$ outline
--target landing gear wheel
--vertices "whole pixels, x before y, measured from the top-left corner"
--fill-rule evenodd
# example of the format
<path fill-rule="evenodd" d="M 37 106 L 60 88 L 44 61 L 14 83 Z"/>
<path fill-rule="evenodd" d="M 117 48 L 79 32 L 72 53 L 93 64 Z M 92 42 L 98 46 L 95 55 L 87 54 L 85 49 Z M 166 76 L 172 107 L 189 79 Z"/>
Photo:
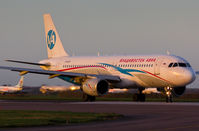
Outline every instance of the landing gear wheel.
<path fill-rule="evenodd" d="M 139 94 L 140 96 L 140 102 L 145 102 L 146 98 L 145 94 Z"/>
<path fill-rule="evenodd" d="M 94 96 L 90 96 L 90 97 L 89 101 L 92 102 L 96 100 L 96 97 Z"/>
<path fill-rule="evenodd" d="M 133 101 L 136 101 L 145 102 L 146 99 L 145 94 L 141 94 L 143 93 L 139 94 L 137 93 L 133 95 Z"/>
<path fill-rule="evenodd" d="M 133 101 L 139 101 L 138 96 L 140 94 L 135 93 L 137 94 L 133 94 Z"/>
<path fill-rule="evenodd" d="M 172 103 L 173 101 L 172 96 L 166 96 L 166 102 L 168 103 Z"/>
<path fill-rule="evenodd" d="M 87 94 L 83 93 L 82 100 L 86 102 L 87 100 L 88 102 L 88 98 L 89 99 Z"/>
<path fill-rule="evenodd" d="M 83 94 L 82 100 L 86 102 L 86 101 L 90 101 L 91 102 L 96 100 L 96 97 L 94 96 L 88 95 L 84 93 Z"/>

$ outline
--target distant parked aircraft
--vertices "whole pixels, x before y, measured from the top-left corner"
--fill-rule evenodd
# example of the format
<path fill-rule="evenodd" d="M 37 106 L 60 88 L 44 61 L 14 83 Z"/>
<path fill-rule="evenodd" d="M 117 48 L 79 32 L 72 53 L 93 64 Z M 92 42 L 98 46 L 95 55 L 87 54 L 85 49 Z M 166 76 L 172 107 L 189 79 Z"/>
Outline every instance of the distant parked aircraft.
<path fill-rule="evenodd" d="M 0 92 L 1 94 L 10 93 L 16 93 L 22 90 L 23 88 L 23 80 L 24 78 L 23 75 L 16 86 L 0 86 Z"/>
<path fill-rule="evenodd" d="M 54 92 L 58 92 L 71 91 L 78 90 L 81 88 L 78 86 L 42 86 L 40 89 L 40 91 L 43 93 Z"/>

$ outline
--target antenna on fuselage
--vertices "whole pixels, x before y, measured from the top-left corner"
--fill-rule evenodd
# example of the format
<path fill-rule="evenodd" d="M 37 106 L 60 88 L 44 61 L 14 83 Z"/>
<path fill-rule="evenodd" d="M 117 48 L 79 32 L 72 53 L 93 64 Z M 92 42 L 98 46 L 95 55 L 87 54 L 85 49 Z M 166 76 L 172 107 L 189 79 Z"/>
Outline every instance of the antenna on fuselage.
<path fill-rule="evenodd" d="M 73 51 L 72 56 L 75 56 L 75 53 Z"/>
<path fill-rule="evenodd" d="M 167 53 L 166 51 L 167 55 L 170 55 L 170 53 L 167 49 Z"/>
<path fill-rule="evenodd" d="M 97 56 L 99 57 L 100 56 L 100 52 L 98 52 Z"/>

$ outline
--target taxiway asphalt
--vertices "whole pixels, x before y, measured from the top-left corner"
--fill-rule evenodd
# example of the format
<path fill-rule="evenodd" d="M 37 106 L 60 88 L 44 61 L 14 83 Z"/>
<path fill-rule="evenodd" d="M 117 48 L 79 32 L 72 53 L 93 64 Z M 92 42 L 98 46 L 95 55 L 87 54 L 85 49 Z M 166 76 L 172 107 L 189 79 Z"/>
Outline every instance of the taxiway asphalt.
<path fill-rule="evenodd" d="M 146 102 L 142 103 L 136 102 L 67 102 L 45 101 L 41 102 L 35 101 L 14 101 L 0 100 L 0 110 L 45 110 L 62 111 L 85 112 L 97 112 L 116 113 L 124 115 L 125 117 L 119 120 L 98 122 L 95 122 L 83 124 L 75 124 L 59 126 L 36 127 L 20 128 L 14 128 L 0 129 L 0 131 L 44 131 L 85 131 L 83 130 L 90 131 L 149 131 L 193 131 L 199 131 L 199 103 L 174 103 L 152 102 Z"/>

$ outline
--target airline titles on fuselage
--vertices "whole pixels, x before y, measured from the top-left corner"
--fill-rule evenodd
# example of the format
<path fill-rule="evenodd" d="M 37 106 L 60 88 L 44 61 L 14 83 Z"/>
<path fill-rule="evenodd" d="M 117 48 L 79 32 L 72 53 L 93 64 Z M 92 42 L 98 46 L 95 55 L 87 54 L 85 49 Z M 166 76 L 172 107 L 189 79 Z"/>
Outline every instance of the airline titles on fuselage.
<path fill-rule="evenodd" d="M 121 58 L 119 62 L 122 63 L 123 62 L 124 63 L 137 62 L 155 62 L 156 60 L 156 58 L 146 58 L 148 59 L 143 58 L 139 58 L 135 59 L 135 58 L 130 59 L 126 59 L 122 58 L 122 60 Z"/>

